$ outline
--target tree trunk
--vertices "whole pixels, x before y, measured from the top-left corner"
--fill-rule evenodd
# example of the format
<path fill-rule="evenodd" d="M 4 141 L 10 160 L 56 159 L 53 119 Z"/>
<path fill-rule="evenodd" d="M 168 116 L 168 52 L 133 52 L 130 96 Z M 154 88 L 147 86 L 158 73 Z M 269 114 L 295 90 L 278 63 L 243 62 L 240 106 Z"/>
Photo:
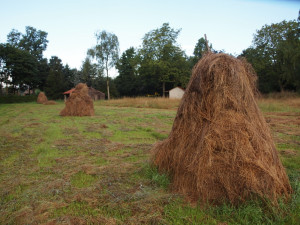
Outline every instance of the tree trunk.
<path fill-rule="evenodd" d="M 109 85 L 109 80 L 107 78 L 107 94 L 108 100 L 110 100 L 110 96 Z"/>
<path fill-rule="evenodd" d="M 283 93 L 284 91 L 284 84 L 283 86 L 282 82 L 279 81 L 280 92 Z"/>
<path fill-rule="evenodd" d="M 6 95 L 8 95 L 8 87 L 9 81 L 8 80 L 8 76 L 5 77 L 6 91 Z"/>
<path fill-rule="evenodd" d="M 165 82 L 163 82 L 163 98 L 165 98 Z"/>
<path fill-rule="evenodd" d="M 108 72 L 108 68 L 106 64 L 107 79 L 107 96 L 108 100 L 110 100 L 110 96 L 109 85 L 109 81 Z"/>

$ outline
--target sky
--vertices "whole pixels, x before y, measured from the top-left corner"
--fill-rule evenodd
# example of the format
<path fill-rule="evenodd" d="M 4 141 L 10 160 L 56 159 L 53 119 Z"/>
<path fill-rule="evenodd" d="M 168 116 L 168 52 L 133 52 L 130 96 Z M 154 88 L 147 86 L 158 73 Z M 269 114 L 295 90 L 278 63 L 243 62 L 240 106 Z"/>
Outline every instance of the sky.
<path fill-rule="evenodd" d="M 223 50 L 234 55 L 238 55 L 252 44 L 253 35 L 266 24 L 278 23 L 284 20 L 292 20 L 297 19 L 300 6 L 300 0 L 147 0 L 50 0 L 0 0 L 1 11 L 0 28 L 0 43 L 6 43 L 8 34 L 13 28 L 25 34 L 25 27 L 30 26 L 48 33 L 47 38 L 49 42 L 43 57 L 50 59 L 52 55 L 59 57 L 65 66 L 66 63 L 72 68 L 80 69 L 88 49 L 96 45 L 95 32 L 105 30 L 118 36 L 120 48 L 120 55 L 131 46 L 137 48 L 141 46 L 144 35 L 150 31 L 161 27 L 163 23 L 169 23 L 170 27 L 176 29 L 181 29 L 177 42 L 189 57 L 192 53 L 197 42 L 205 34 L 215 50 Z"/>

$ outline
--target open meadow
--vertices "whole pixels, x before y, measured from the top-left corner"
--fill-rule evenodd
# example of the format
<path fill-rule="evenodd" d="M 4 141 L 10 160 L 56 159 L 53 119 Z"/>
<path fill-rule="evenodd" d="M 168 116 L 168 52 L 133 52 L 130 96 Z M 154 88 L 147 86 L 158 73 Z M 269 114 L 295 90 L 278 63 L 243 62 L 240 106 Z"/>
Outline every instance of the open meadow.
<path fill-rule="evenodd" d="M 265 98 L 259 99 L 259 105 L 269 125 L 283 164 L 287 171 L 294 192 L 289 202 L 279 202 L 277 207 L 266 201 L 251 201 L 237 207 L 226 204 L 216 207 L 205 205 L 190 205 L 180 196 L 168 189 L 170 179 L 167 175 L 158 173 L 150 164 L 150 151 L 154 143 L 166 138 L 171 130 L 179 102 L 178 100 L 148 98 L 126 99 L 94 102 L 95 116 L 89 117 L 62 117 L 58 114 L 64 107 L 64 102 L 59 102 L 55 105 L 44 105 L 35 103 L 9 104 L 0 104 L 0 224 L 300 224 L 300 98 L 293 97 L 279 99 Z"/>

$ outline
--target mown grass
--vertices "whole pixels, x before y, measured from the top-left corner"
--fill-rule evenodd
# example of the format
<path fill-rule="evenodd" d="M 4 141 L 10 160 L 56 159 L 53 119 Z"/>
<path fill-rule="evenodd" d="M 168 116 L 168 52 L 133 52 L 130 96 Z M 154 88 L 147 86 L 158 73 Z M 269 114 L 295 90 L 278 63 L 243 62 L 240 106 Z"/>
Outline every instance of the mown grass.
<path fill-rule="evenodd" d="M 176 109 L 179 105 L 180 101 L 176 99 L 160 98 L 140 97 L 136 98 L 132 98 L 124 97 L 126 98 L 117 99 L 113 99 L 109 101 L 104 101 L 100 104 L 109 106 L 126 107 L 146 108 L 166 109 Z"/>
<path fill-rule="evenodd" d="M 141 98 L 95 102 L 95 117 L 60 117 L 59 113 L 65 104 L 59 101 L 57 105 L 41 105 L 33 103 L 11 104 L 0 105 L 0 224 L 167 224 L 300 224 L 300 131 L 299 127 L 300 105 L 300 98 L 282 99 L 259 99 L 259 105 L 270 125 L 279 154 L 289 176 L 294 192 L 289 202 L 279 202 L 277 207 L 265 201 L 249 201 L 237 207 L 227 204 L 218 207 L 200 204 L 190 205 L 182 197 L 170 192 L 171 179 L 165 174 L 161 174 L 149 164 L 151 145 L 168 137 L 179 104 L 178 100 L 171 101 L 167 99 Z"/>

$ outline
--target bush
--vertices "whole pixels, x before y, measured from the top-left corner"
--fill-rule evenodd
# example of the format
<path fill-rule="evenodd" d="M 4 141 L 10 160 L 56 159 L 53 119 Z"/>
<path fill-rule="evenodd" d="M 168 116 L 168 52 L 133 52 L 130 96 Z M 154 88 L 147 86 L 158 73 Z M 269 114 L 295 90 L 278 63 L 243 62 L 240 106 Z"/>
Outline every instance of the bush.
<path fill-rule="evenodd" d="M 0 104 L 18 103 L 31 102 L 35 102 L 37 100 L 37 96 L 35 95 L 24 96 L 12 95 L 6 95 L 4 96 L 0 96 Z"/>

